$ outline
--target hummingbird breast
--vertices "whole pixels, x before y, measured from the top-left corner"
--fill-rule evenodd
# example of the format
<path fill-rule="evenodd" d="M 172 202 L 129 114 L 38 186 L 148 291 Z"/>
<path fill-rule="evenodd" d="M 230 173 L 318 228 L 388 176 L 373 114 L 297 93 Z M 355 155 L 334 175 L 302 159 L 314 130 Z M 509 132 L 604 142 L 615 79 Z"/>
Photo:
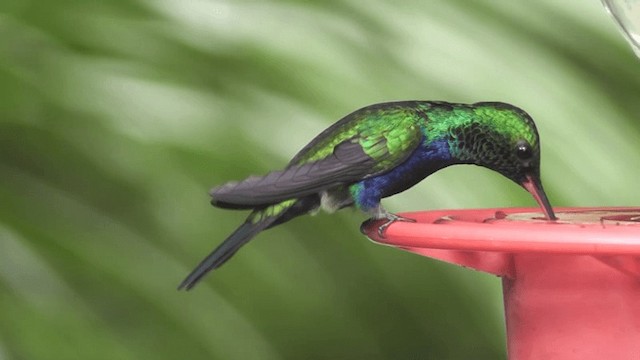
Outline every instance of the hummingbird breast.
<path fill-rule="evenodd" d="M 423 144 L 414 150 L 412 154 L 402 163 L 389 171 L 385 173 L 364 179 L 359 182 L 354 184 L 349 188 L 353 201 L 358 208 L 364 211 L 368 211 L 377 208 L 381 199 L 404 191 L 415 185 L 436 171 L 453 164 L 453 158 L 450 152 L 449 141 L 442 139 Z"/>

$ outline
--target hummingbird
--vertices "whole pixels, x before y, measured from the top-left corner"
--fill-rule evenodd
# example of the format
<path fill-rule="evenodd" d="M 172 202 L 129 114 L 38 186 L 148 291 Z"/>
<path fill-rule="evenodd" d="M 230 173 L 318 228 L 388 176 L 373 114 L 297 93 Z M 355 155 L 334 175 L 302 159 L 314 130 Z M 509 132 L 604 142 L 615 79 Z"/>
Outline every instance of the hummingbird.
<path fill-rule="evenodd" d="M 534 121 L 524 110 L 510 104 L 499 102 L 482 102 L 471 104 L 450 103 L 441 101 L 400 101 L 369 105 L 349 114 L 322 132 L 296 154 L 284 169 L 271 172 L 263 176 L 251 176 L 241 181 L 228 182 L 210 191 L 212 205 L 219 208 L 238 210 L 252 210 L 246 220 L 190 273 L 177 289 L 189 290 L 199 282 L 208 272 L 221 266 L 258 233 L 302 215 L 315 213 L 321 209 L 331 213 L 346 207 L 354 207 L 369 215 L 374 220 L 387 219 L 378 229 L 381 236 L 389 225 L 397 221 L 415 221 L 389 212 L 381 204 L 381 199 L 405 191 L 438 170 L 457 164 L 473 164 L 496 171 L 526 189 L 538 203 L 547 219 L 555 221 L 555 215 L 542 186 L 540 175 L 540 140 Z"/>

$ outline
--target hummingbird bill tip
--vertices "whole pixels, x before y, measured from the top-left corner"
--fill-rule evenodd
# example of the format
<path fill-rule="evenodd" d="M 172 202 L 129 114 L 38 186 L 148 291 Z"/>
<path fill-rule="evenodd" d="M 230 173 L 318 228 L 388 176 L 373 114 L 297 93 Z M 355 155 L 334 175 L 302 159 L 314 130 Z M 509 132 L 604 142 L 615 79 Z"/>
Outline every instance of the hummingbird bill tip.
<path fill-rule="evenodd" d="M 557 219 L 554 212 L 552 207 L 544 191 L 540 181 L 538 178 L 532 175 L 527 175 L 525 180 L 521 185 L 532 195 L 543 211 L 543 212 L 547 219 L 552 221 Z"/>

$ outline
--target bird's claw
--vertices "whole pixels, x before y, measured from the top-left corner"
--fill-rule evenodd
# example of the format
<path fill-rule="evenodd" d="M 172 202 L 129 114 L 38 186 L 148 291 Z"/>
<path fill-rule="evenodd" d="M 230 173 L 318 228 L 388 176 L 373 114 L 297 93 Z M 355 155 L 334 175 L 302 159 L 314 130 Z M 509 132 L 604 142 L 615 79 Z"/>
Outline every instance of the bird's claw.
<path fill-rule="evenodd" d="M 384 219 L 388 219 L 385 223 L 379 226 L 377 231 L 380 238 L 385 239 L 384 233 L 389 226 L 396 221 L 412 222 L 416 223 L 416 219 L 406 218 L 392 213 L 388 213 L 384 215 Z M 382 219 L 380 218 L 372 217 L 361 224 L 360 229 L 362 234 L 366 235 L 369 233 L 365 230 L 369 227 L 369 225 Z"/>
<path fill-rule="evenodd" d="M 383 239 L 385 238 L 384 233 L 388 227 L 396 221 L 411 222 L 415 223 L 417 221 L 414 219 L 408 218 L 400 216 L 395 214 L 390 213 L 386 215 L 387 222 L 378 227 L 378 233 L 379 237 Z"/>

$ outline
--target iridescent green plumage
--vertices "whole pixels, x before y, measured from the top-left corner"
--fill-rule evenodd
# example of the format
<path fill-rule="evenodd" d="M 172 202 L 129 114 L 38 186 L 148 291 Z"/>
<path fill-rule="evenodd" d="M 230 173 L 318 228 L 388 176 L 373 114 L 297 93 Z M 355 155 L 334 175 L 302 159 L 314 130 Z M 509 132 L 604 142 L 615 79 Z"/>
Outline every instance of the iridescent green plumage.
<path fill-rule="evenodd" d="M 385 211 L 380 204 L 381 199 L 405 190 L 439 169 L 456 164 L 476 164 L 499 172 L 529 190 L 540 204 L 549 218 L 554 217 L 539 180 L 539 144 L 537 131 L 531 118 L 522 110 L 504 103 L 455 104 L 445 102 L 407 101 L 372 105 L 351 113 L 321 133 L 298 153 L 285 169 L 273 172 L 261 177 L 251 177 L 239 182 L 230 182 L 211 191 L 212 204 L 217 207 L 235 209 L 253 209 L 246 222 L 196 268 L 179 287 L 189 289 L 209 271 L 220 266 L 257 233 L 301 215 L 314 212 L 321 208 L 333 211 L 349 206 L 355 206 L 376 218 L 390 219 L 381 230 L 393 221 L 404 220 Z"/>
<path fill-rule="evenodd" d="M 336 146 L 346 141 L 357 141 L 368 156 L 380 161 L 373 170 L 384 170 L 388 166 L 408 156 L 407 150 L 415 148 L 422 138 L 421 124 L 425 120 L 419 116 L 419 110 L 414 106 L 408 106 L 411 102 L 402 103 L 391 103 L 374 105 L 357 111 L 347 116 L 320 134 L 309 144 L 305 147 L 291 160 L 290 165 L 299 165 L 320 160 L 325 158 L 332 154 Z"/>

